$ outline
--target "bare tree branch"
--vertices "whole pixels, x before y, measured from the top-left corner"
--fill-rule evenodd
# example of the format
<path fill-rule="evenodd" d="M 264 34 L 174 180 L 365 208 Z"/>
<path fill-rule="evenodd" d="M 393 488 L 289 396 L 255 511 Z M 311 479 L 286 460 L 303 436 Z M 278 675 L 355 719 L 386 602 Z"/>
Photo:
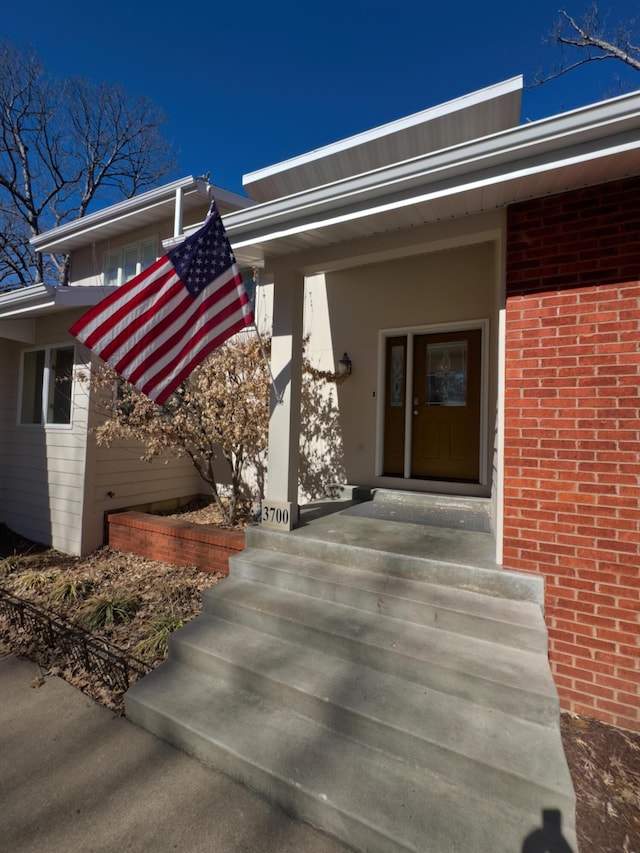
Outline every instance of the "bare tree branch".
<path fill-rule="evenodd" d="M 611 58 L 619 60 L 640 71 L 640 56 L 635 55 L 637 49 L 630 43 L 628 31 L 622 29 L 618 30 L 615 36 L 615 41 L 610 41 L 599 31 L 599 22 L 596 5 L 591 7 L 591 12 L 587 17 L 586 22 L 580 25 L 563 9 L 561 13 L 577 35 L 564 35 L 561 31 L 557 37 L 557 42 L 571 47 L 593 49 L 601 53 L 591 53 L 588 59 L 595 60 L 607 59 Z"/>
<path fill-rule="evenodd" d="M 49 77 L 34 51 L 21 51 L 9 42 L 0 42 L 0 223 L 6 227 L 0 246 L 0 287 L 19 284 L 49 283 L 64 285 L 68 283 L 69 263 L 66 257 L 43 258 L 33 252 L 28 240 L 46 230 L 85 215 L 94 203 L 109 204 L 158 184 L 174 166 L 171 147 L 160 132 L 164 120 L 160 111 L 147 99 L 130 97 L 120 86 L 92 83 L 79 77 L 61 81 Z"/>
<path fill-rule="evenodd" d="M 531 85 L 532 88 L 560 77 L 588 63 L 606 60 L 616 60 L 640 72 L 640 48 L 634 43 L 633 32 L 636 23 L 635 19 L 625 23 L 620 23 L 608 32 L 606 23 L 602 23 L 596 3 L 587 8 L 581 20 L 578 20 L 564 9 L 559 10 L 561 17 L 546 40 L 551 43 L 560 45 L 563 51 L 561 61 L 551 72 L 538 76 Z M 580 58 L 574 60 L 576 50 L 581 52 Z"/>

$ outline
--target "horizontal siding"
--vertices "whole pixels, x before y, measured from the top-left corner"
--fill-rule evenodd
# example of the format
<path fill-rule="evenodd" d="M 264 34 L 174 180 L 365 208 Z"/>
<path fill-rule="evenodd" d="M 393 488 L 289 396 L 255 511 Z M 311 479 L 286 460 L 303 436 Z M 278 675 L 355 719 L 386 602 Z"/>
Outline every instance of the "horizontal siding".
<path fill-rule="evenodd" d="M 106 252 L 130 246 L 152 238 L 157 239 L 157 248 L 159 255 L 163 254 L 162 241 L 173 236 L 174 224 L 172 215 L 164 221 L 133 230 L 112 239 L 100 242 L 93 246 L 87 247 L 74 252 L 72 258 L 70 277 L 70 286 L 103 286 L 103 269 Z M 202 220 L 206 214 L 206 201 L 202 211 L 197 213 L 196 222 Z M 188 223 L 192 223 L 189 215 L 185 215 L 184 227 L 188 227 Z"/>
<path fill-rule="evenodd" d="M 86 496 L 83 536 L 83 550 L 91 550 L 104 542 L 105 514 L 112 511 L 156 504 L 190 497 L 205 492 L 206 487 L 189 460 L 172 457 L 158 458 L 149 463 L 142 462 L 140 458 L 143 449 L 139 442 L 132 440 L 114 442 L 111 447 L 97 446 L 91 433 L 87 455 Z M 93 406 L 90 412 L 90 428 L 94 428 L 101 422 Z"/>
<path fill-rule="evenodd" d="M 21 426 L 17 424 L 18 382 L 22 347 L 15 343 L 6 343 L 2 349 L 2 413 L 0 417 L 0 443 L 2 480 L 0 487 L 0 519 L 14 530 L 37 541 L 71 553 L 80 553 L 85 466 L 87 415 L 87 390 L 78 378 L 74 384 L 73 421 L 71 428 Z M 52 317 L 37 319 L 35 346 L 72 343 L 67 330 L 77 313 L 63 312 Z"/>
<path fill-rule="evenodd" d="M 15 389 L 17 382 L 15 371 L 16 360 L 13 351 L 15 347 L 7 341 L 0 339 L 0 399 L 1 403 L 0 408 L 0 521 L 4 521 L 9 497 L 7 477 L 8 477 L 7 464 L 10 457 L 9 446 L 9 427 L 15 419 L 15 411 L 10 402 L 15 399 Z"/>
<path fill-rule="evenodd" d="M 68 428 L 17 425 L 18 382 L 22 344 L 0 340 L 0 390 L 2 402 L 0 409 L 0 520 L 17 532 L 63 551 L 76 554 L 85 553 L 103 544 L 104 514 L 109 511 L 185 498 L 206 492 L 207 488 L 188 459 L 158 459 L 146 464 L 140 461 L 141 448 L 134 442 L 122 442 L 109 448 L 97 447 L 88 425 L 95 426 L 96 416 L 90 404 L 87 363 L 76 365 L 72 425 Z M 67 329 L 80 312 L 65 312 L 37 320 L 35 346 L 72 343 Z M 77 359 L 88 359 L 87 350 L 77 347 Z"/>
<path fill-rule="evenodd" d="M 96 506 L 104 505 L 104 509 L 119 508 L 196 494 L 206 490 L 206 486 L 197 473 L 189 460 L 172 458 L 156 459 L 149 463 L 140 461 L 140 450 L 136 453 L 132 453 L 131 444 L 125 446 L 115 443 L 109 448 L 97 447 L 95 468 L 92 479 L 92 487 L 93 499 Z M 113 492 L 116 498 L 108 498 L 107 492 Z"/>

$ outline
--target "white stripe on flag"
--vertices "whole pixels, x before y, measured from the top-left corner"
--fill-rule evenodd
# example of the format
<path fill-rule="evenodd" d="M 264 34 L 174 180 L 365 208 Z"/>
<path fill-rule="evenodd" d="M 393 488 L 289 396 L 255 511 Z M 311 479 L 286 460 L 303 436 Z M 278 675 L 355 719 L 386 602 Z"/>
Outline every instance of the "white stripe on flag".
<path fill-rule="evenodd" d="M 211 341 L 216 339 L 242 319 L 251 313 L 251 305 L 238 305 L 238 310 L 213 327 L 207 330 L 207 334 L 202 339 L 197 346 L 189 348 L 186 352 L 166 376 L 159 376 L 160 370 L 150 373 L 149 378 L 137 380 L 140 386 L 146 386 L 150 381 L 154 383 L 146 392 L 152 399 L 160 394 L 164 388 L 171 384 L 181 373 L 190 362 L 196 361 L 200 358 L 200 354 L 210 346 Z"/>
<path fill-rule="evenodd" d="M 203 290 L 199 296 L 180 317 L 160 333 L 155 335 L 134 358 L 130 363 L 123 366 L 122 375 L 128 378 L 149 359 L 161 366 L 171 359 L 179 347 L 183 346 L 186 340 L 196 334 L 199 328 L 206 322 L 207 318 L 222 310 L 234 300 L 238 298 L 237 288 L 220 300 L 216 292 L 234 276 L 233 265 L 229 270 L 215 280 Z M 182 333 L 185 337 L 172 350 L 161 358 L 157 360 L 154 353 L 176 333 Z M 155 327 L 155 323 L 151 322 L 140 330 L 141 334 L 136 337 L 136 342 Z M 209 301 L 210 305 L 194 325 L 192 319 Z M 135 381 L 137 385 L 144 384 L 140 378 Z M 115 368 L 117 361 L 110 361 Z M 145 367 L 145 374 L 149 371 Z M 185 288 L 184 293 L 188 293 Z"/>

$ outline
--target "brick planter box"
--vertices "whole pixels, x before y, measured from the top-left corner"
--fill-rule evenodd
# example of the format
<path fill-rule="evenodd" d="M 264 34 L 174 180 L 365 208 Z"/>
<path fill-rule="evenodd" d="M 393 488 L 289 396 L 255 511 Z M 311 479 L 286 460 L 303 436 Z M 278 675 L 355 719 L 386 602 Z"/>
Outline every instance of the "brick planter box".
<path fill-rule="evenodd" d="M 218 572 L 224 575 L 229 573 L 228 562 L 229 556 L 245 549 L 245 537 L 243 531 L 222 529 L 212 525 L 205 525 L 134 511 L 119 512 L 107 515 L 107 543 L 113 549 L 135 554 L 150 559 L 183 566 L 194 566 L 205 572 Z"/>

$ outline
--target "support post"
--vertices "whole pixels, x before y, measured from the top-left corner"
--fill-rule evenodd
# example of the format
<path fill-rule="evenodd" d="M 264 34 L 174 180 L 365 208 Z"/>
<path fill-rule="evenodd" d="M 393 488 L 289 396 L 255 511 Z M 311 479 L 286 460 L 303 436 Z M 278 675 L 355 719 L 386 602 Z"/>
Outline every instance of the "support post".
<path fill-rule="evenodd" d="M 281 270 L 274 278 L 273 313 L 273 328 L 271 346 L 271 366 L 275 384 L 271 385 L 268 460 L 267 495 L 263 501 L 261 523 L 266 529 L 291 530 L 298 521 L 298 475 L 300 428 L 301 370 L 302 360 L 304 281 L 304 275 L 293 270 Z"/>
<path fill-rule="evenodd" d="M 183 202 L 184 196 L 183 187 L 176 188 L 176 191 L 174 213 L 174 238 L 181 236 L 183 232 Z"/>

